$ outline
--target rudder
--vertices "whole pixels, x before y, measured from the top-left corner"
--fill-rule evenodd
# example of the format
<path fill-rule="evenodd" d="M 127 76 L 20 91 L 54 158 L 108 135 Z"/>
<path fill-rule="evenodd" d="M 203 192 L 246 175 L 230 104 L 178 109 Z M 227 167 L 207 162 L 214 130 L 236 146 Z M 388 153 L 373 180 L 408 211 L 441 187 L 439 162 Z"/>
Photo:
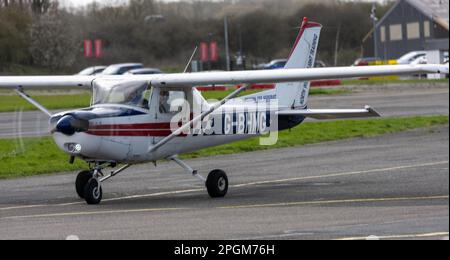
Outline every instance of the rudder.
<path fill-rule="evenodd" d="M 307 18 L 305 17 L 300 28 L 300 31 L 297 38 L 284 69 L 314 68 L 316 56 L 322 25 L 313 22 L 309 22 Z M 276 84 L 275 90 L 279 104 L 279 106 L 286 107 L 290 107 L 293 109 L 303 109 L 307 107 L 310 85 L 310 81 L 306 82 L 298 82 L 282 83 Z"/>

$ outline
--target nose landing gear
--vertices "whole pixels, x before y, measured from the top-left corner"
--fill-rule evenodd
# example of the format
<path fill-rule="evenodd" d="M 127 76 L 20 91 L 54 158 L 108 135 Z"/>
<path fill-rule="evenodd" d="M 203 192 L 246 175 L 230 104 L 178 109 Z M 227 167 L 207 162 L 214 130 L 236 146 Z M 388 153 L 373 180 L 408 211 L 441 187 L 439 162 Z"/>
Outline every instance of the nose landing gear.
<path fill-rule="evenodd" d="M 86 185 L 84 189 L 84 197 L 88 205 L 96 205 L 100 203 L 102 199 L 103 194 L 102 193 L 102 188 L 100 183 L 98 179 L 96 178 L 91 178 Z"/>
<path fill-rule="evenodd" d="M 111 172 L 108 176 L 103 176 L 102 170 L 108 167 L 115 167 L 117 164 L 113 163 L 106 165 L 100 163 L 96 163 L 96 166 L 92 169 L 88 171 L 83 171 L 78 174 L 75 185 L 76 187 L 76 191 L 79 197 L 86 200 L 87 204 L 92 205 L 96 205 L 100 203 L 103 197 L 103 193 L 101 183 L 115 176 L 126 169 L 132 165 L 126 165 L 116 170 Z"/>

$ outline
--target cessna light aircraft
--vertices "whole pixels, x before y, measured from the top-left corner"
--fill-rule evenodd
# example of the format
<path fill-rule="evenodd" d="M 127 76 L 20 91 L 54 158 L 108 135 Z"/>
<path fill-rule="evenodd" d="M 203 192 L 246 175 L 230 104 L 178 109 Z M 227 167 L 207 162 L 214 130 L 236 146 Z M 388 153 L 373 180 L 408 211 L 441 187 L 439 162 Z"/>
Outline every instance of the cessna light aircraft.
<path fill-rule="evenodd" d="M 80 198 L 84 198 L 88 204 L 99 204 L 102 198 L 102 183 L 135 164 L 169 159 L 206 184 L 207 191 L 211 197 L 224 197 L 228 190 L 228 178 L 223 170 L 214 170 L 205 178 L 180 159 L 178 155 L 290 128 L 300 124 L 307 118 L 325 119 L 367 117 L 378 117 L 378 113 L 368 106 L 362 109 L 309 109 L 308 104 L 308 96 L 311 80 L 396 75 L 436 73 L 448 73 L 449 69 L 448 65 L 412 65 L 324 68 L 313 68 L 322 26 L 305 18 L 285 68 L 280 70 L 229 72 L 164 74 L 156 75 L 86 76 L 12 76 L 0 77 L 0 87 L 15 89 L 20 96 L 48 115 L 51 133 L 57 146 L 70 156 L 72 163 L 76 157 L 89 163 L 90 170 L 79 173 L 76 179 L 76 191 Z M 50 87 L 79 87 L 92 88 L 93 92 L 91 106 L 87 108 L 53 114 L 25 93 L 25 89 L 46 88 Z M 214 84 L 244 84 L 240 88 L 219 102 L 207 102 L 194 87 Z M 254 83 L 276 83 L 275 89 L 247 96 L 237 97 Z M 107 176 L 103 172 L 109 168 L 113 169 Z"/>

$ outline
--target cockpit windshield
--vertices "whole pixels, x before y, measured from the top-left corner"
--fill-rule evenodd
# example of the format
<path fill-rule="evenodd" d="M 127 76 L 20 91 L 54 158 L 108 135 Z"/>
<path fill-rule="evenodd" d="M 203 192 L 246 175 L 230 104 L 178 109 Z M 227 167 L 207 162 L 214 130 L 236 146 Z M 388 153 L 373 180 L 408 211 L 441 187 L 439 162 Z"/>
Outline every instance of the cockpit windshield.
<path fill-rule="evenodd" d="M 93 87 L 93 105 L 106 104 L 117 104 L 126 105 L 144 108 L 149 109 L 149 93 L 150 89 L 149 85 L 147 81 L 124 81 L 101 79 L 94 81 Z"/>

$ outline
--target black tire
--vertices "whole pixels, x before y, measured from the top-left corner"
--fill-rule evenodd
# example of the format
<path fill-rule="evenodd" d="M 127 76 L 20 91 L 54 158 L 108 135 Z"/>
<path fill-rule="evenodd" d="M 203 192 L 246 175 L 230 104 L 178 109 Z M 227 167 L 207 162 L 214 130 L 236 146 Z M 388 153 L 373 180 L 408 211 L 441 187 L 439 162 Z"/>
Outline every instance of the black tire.
<path fill-rule="evenodd" d="M 75 185 L 76 187 L 76 191 L 78 195 L 81 199 L 84 199 L 84 191 L 85 187 L 88 182 L 93 176 L 93 172 L 91 171 L 81 171 L 77 176 Z"/>
<path fill-rule="evenodd" d="M 86 185 L 84 191 L 84 196 L 87 203 L 87 204 L 92 205 L 96 205 L 100 203 L 102 199 L 102 189 L 97 179 L 93 178 L 91 178 Z"/>
<path fill-rule="evenodd" d="M 209 195 L 213 198 L 218 198 L 225 197 L 228 191 L 228 180 L 227 176 L 225 172 L 221 170 L 215 170 L 211 172 L 210 172 L 207 179 L 206 183 L 206 187 Z"/>

